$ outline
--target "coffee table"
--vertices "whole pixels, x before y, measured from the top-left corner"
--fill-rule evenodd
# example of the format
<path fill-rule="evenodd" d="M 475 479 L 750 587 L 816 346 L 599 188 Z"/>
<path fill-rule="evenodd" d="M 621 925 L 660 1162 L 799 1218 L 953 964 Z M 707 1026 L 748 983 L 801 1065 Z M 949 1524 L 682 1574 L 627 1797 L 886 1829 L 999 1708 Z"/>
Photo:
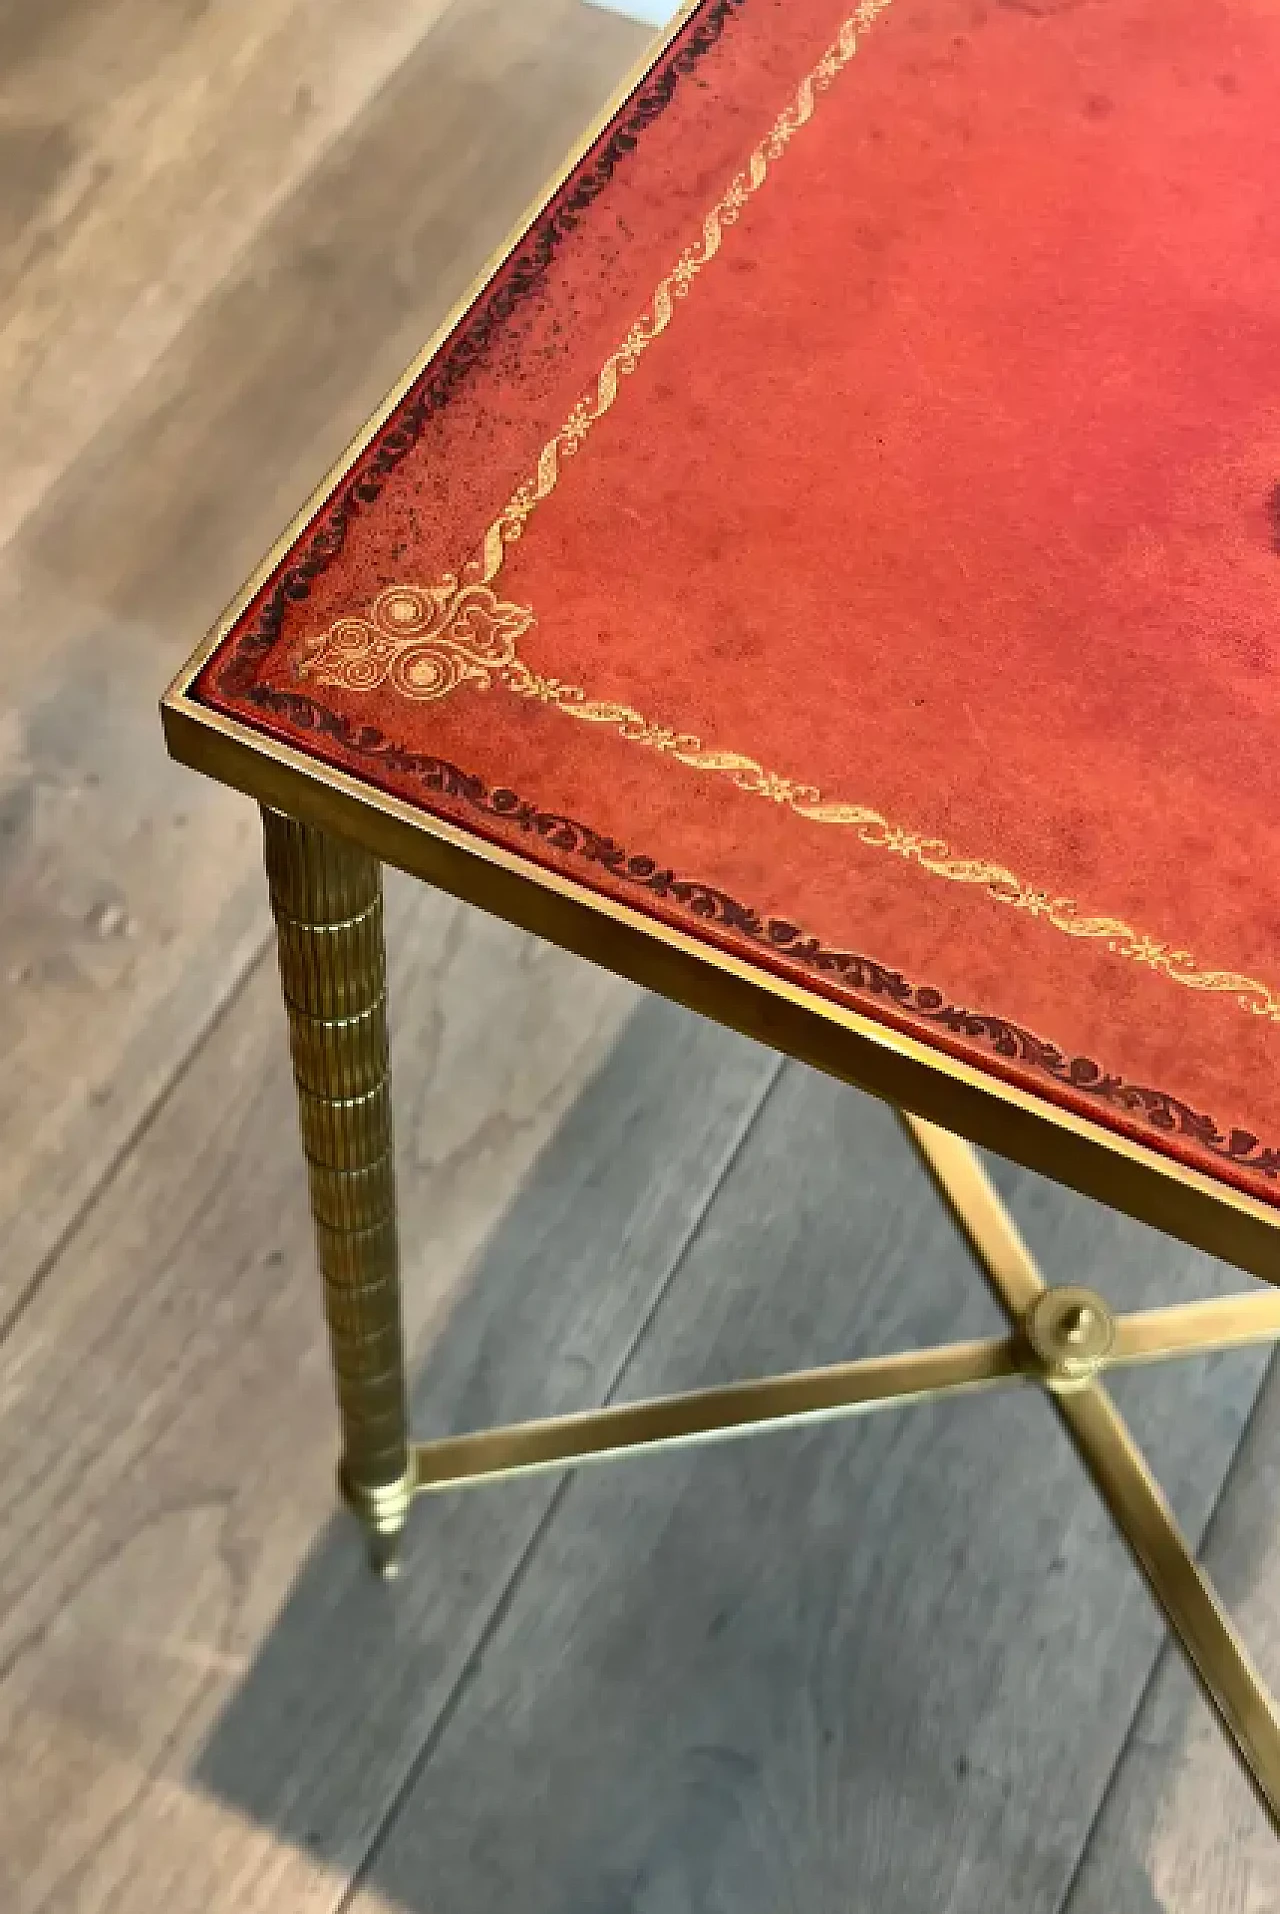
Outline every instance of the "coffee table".
<path fill-rule="evenodd" d="M 651 51 L 167 692 L 162 715 L 173 755 L 259 800 L 343 1432 L 341 1484 L 385 1573 L 415 1494 L 972 1390 L 1038 1383 L 1069 1433 L 1275 1825 L 1280 1828 L 1280 1719 L 1103 1386 L 1107 1368 L 1280 1337 L 1276 1290 L 1126 1315 L 1091 1284 L 1046 1288 L 971 1146 L 980 1144 L 1274 1283 L 1280 1275 L 1280 855 L 1274 739 L 1280 726 L 1280 201 L 1280 13 L 1254 0 L 696 0 Z M 415 1445 L 406 1424 L 379 882 L 384 861 L 890 1102 L 1009 1318 L 1009 1335 Z"/>

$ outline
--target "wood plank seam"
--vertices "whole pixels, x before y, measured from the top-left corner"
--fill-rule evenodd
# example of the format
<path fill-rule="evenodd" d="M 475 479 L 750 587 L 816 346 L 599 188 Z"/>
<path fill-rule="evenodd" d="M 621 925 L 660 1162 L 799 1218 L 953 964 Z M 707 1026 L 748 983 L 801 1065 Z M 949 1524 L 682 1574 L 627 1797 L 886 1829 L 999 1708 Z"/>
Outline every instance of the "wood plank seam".
<path fill-rule="evenodd" d="M 6 1342 L 75 1238 L 154 1125 L 166 1105 L 200 1055 L 241 1000 L 257 972 L 271 955 L 275 932 L 268 932 L 207 1020 L 174 1064 L 164 1083 L 109 1160 L 98 1180 L 93 1184 L 38 1263 L 0 1323 L 0 1349 Z"/>

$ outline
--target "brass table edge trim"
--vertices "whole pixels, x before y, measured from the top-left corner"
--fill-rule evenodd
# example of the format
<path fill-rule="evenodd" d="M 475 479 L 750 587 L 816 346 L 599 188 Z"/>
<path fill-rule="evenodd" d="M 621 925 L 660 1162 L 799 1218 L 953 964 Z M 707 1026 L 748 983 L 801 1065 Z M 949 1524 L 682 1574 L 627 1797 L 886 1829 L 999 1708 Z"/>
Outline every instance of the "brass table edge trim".
<path fill-rule="evenodd" d="M 240 791 L 356 842 L 385 862 L 791 1056 L 928 1120 L 1268 1281 L 1280 1282 L 1280 1209 L 1138 1142 L 878 1022 L 855 1009 L 826 999 L 517 855 L 200 704 L 179 688 L 166 694 L 161 709 L 168 747 L 175 759 Z"/>

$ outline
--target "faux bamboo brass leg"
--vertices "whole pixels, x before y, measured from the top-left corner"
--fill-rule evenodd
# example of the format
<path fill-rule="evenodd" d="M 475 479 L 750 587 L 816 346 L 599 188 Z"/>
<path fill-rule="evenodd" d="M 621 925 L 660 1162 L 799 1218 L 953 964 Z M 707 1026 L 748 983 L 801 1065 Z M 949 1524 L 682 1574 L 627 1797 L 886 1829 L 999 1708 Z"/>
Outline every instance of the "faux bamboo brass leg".
<path fill-rule="evenodd" d="M 383 1575 L 394 1574 L 395 1550 L 413 1492 L 405 1400 L 386 1014 L 380 864 L 344 841 L 263 807 L 265 858 L 278 939 L 278 951 L 342 1428 L 341 1488 L 345 1501 L 367 1526 L 372 1564 Z"/>

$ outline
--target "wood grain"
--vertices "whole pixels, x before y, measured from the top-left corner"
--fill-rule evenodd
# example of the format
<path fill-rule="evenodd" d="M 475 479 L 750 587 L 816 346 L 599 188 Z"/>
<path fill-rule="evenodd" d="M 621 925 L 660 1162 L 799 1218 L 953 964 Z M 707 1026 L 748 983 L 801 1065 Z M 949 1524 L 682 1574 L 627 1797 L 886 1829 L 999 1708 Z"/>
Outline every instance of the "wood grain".
<path fill-rule="evenodd" d="M 115 412 L 48 490 L 0 561 L 0 1101 L 0 1322 L 48 1268 L 57 1246 L 140 1128 L 178 1064 L 237 986 L 269 935 L 254 809 L 165 759 L 155 704 L 168 677 L 638 54 L 644 34 L 568 0 L 460 0 L 271 219 L 132 395 L 112 386 Z M 101 47 L 113 6 L 84 0 L 60 35 L 51 16 L 38 53 L 55 76 Z M 92 279 L 63 288 L 80 317 L 98 311 Z M 360 9 L 373 46 L 377 20 L 422 18 L 418 9 Z M 264 170 L 275 164 L 269 134 L 240 129 Z M 303 72 L 278 48 L 277 83 Z M 143 32 L 136 55 L 140 87 L 151 39 Z M 255 33 L 242 56 L 251 63 L 267 56 Z"/>
<path fill-rule="evenodd" d="M 328 1908 L 376 1830 L 555 1493 L 548 1481 L 510 1498 L 443 1503 L 414 1522 L 402 1581 L 391 1590 L 368 1579 L 358 1538 L 346 1520 L 331 1526 L 334 1414 L 274 979 L 257 973 L 74 1241 L 9 1340 L 0 1445 L 7 1458 L 0 1540 L 0 1905 L 19 1914 L 130 1908 L 131 1914 Z M 401 1027 L 394 1068 L 415 1093 L 402 1113 L 401 1162 L 410 1336 L 425 1364 L 424 1423 L 588 1405 L 608 1389 L 778 1066 L 771 1056 L 650 1004 L 542 1160 L 529 1197 L 515 1195 L 531 1155 L 557 1122 L 566 1046 L 588 1052 L 604 1033 L 589 971 L 564 990 L 566 960 L 483 920 L 423 906 L 391 939 Z M 214 1794 L 219 1756 L 198 1751 L 219 1714 L 232 1772 L 263 1790 L 263 1826 Z"/>
<path fill-rule="evenodd" d="M 0 384 L 6 395 L 6 459 L 0 475 L 0 544 L 4 543 L 110 414 L 123 392 L 143 378 L 236 261 L 245 244 L 421 42 L 446 0 L 375 0 L 356 11 L 336 0 L 219 0 L 207 6 L 157 8 L 146 0 L 83 1 L 71 7 L 8 8 L 0 108 Z"/>
<path fill-rule="evenodd" d="M 650 1911 L 953 1914 L 1057 1914 L 1161 1639 L 1160 1624 L 1047 1408 L 1031 1392 L 935 1407 L 580 1477 L 573 1485 L 441 1740 L 375 1856 L 352 1912 L 624 1907 Z M 988 1330 L 995 1317 L 939 1212 L 921 1206 L 918 1176 L 886 1112 L 790 1067 L 732 1170 L 624 1381 L 627 1396 Z M 1118 1391 L 1193 1534 L 1211 1506 L 1266 1358 L 1257 1355 L 1121 1377 Z M 1148 1234 L 1022 1176 L 1003 1178 L 1051 1275 L 1100 1278 L 1119 1303 L 1232 1287 L 1235 1276 L 1167 1247 L 1156 1270 Z"/>

